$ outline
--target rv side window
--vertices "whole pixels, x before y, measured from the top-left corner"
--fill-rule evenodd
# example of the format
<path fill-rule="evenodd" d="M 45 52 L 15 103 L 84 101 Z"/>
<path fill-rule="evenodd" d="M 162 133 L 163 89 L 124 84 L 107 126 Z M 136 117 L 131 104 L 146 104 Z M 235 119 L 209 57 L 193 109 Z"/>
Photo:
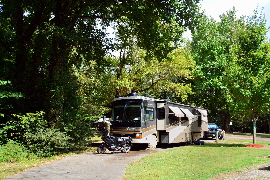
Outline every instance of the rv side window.
<path fill-rule="evenodd" d="M 145 111 L 144 118 L 145 116 L 145 121 L 152 120 L 154 120 L 154 110 L 151 108 L 146 108 Z"/>

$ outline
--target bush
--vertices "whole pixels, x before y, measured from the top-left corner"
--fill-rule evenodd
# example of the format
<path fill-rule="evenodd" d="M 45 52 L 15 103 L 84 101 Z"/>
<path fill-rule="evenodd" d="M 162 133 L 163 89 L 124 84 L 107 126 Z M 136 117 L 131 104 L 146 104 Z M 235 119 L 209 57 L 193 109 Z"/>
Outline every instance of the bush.
<path fill-rule="evenodd" d="M 66 150 L 72 146 L 71 142 L 72 138 L 65 133 L 61 131 L 57 128 L 48 126 L 49 123 L 43 118 L 44 112 L 40 112 L 32 113 L 28 113 L 25 115 L 13 115 L 14 119 L 5 124 L 4 128 L 0 131 L 2 137 L 10 137 L 14 140 L 23 144 L 32 152 L 39 156 L 50 156 Z"/>
<path fill-rule="evenodd" d="M 42 128 L 34 132 L 26 132 L 24 136 L 25 136 L 27 145 L 30 149 L 31 151 L 35 153 L 39 156 L 49 156 L 54 155 L 60 152 L 62 152 L 68 149 L 73 146 L 70 142 L 71 138 L 64 133 L 65 132 L 61 132 L 57 129 L 53 128 Z"/>
<path fill-rule="evenodd" d="M 12 140 L 9 140 L 7 144 L 3 145 L 0 146 L 0 162 L 21 162 L 26 161 L 31 158 L 35 158 L 36 156 L 28 150 L 22 145 Z"/>

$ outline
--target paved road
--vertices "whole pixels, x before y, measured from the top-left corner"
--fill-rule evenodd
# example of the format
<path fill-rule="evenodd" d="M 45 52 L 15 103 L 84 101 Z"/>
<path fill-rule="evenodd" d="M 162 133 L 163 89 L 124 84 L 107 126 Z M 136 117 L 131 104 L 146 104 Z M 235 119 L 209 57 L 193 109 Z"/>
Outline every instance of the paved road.
<path fill-rule="evenodd" d="M 7 177 L 5 180 L 55 180 L 79 180 L 81 179 L 86 180 L 90 179 L 103 180 L 121 180 L 124 173 L 125 169 L 130 163 L 150 154 L 153 153 L 176 147 L 170 146 L 168 147 L 158 148 L 154 150 L 149 150 L 131 151 L 128 153 L 117 153 L 113 154 L 109 153 L 103 154 L 89 153 L 91 152 L 78 155 L 74 155 L 63 158 L 63 159 L 51 162 L 39 167 L 35 167 L 25 171 L 17 174 L 13 176 Z M 227 135 L 225 139 L 252 139 L 252 137 L 232 136 Z M 270 138 L 257 138 L 257 141 L 262 141 L 262 140 L 270 142 Z M 215 140 L 205 140 L 206 143 Z"/>

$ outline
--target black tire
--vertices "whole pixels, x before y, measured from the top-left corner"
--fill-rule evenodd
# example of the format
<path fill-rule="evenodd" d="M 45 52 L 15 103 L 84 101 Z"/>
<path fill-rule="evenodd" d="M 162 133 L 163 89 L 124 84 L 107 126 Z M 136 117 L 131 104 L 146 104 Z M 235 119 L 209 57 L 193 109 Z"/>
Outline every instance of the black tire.
<path fill-rule="evenodd" d="M 123 148 L 125 149 L 120 152 L 124 153 L 128 153 L 130 151 L 131 147 L 132 146 L 127 145 Z"/>
<path fill-rule="evenodd" d="M 218 134 L 218 139 L 221 140 L 223 139 L 223 136 L 220 131 Z"/>

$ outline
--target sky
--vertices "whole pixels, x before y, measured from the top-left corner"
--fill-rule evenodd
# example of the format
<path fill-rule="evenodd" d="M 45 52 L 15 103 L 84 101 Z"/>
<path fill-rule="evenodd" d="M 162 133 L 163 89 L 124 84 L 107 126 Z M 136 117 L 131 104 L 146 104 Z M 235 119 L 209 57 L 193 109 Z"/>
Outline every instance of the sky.
<path fill-rule="evenodd" d="M 231 10 L 234 6 L 237 12 L 237 16 L 245 15 L 250 16 L 254 14 L 254 10 L 256 10 L 258 6 L 258 12 L 264 14 L 267 22 L 266 26 L 270 28 L 270 0 L 201 0 L 200 5 L 201 3 L 201 8 L 205 10 L 205 14 L 217 20 L 219 20 L 219 15 L 220 15 L 227 12 L 225 11 Z M 270 32 L 268 31 L 267 35 L 270 40 Z"/>

